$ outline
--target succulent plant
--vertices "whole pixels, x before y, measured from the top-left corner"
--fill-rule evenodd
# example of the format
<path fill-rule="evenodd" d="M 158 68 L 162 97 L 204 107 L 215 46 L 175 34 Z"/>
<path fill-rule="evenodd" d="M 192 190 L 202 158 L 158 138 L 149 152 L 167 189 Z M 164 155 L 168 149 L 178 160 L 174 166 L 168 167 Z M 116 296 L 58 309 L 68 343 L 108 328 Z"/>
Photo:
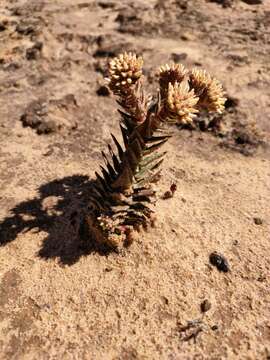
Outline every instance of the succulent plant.
<path fill-rule="evenodd" d="M 120 107 L 119 112 L 121 116 L 120 127 L 123 139 L 124 146 L 121 146 L 117 139 L 112 134 L 115 150 L 108 144 L 108 155 L 102 152 L 106 166 L 101 166 L 101 175 L 96 173 L 97 179 L 93 187 L 85 220 L 90 235 L 99 243 L 105 244 L 112 248 L 120 248 L 132 243 L 141 227 L 145 228 L 154 224 L 155 218 L 154 208 L 155 194 L 153 183 L 157 182 L 161 175 L 161 165 L 167 152 L 162 152 L 161 148 L 171 136 L 167 129 L 169 124 L 192 124 L 200 110 L 212 112 L 222 112 L 224 108 L 225 97 L 221 84 L 204 71 L 194 70 L 189 71 L 179 64 L 172 64 L 163 66 L 158 70 L 159 84 L 159 90 L 155 98 L 146 95 L 143 89 L 143 78 L 142 73 L 143 59 L 131 53 L 124 53 L 112 60 L 109 65 L 108 87 L 115 96 Z"/>

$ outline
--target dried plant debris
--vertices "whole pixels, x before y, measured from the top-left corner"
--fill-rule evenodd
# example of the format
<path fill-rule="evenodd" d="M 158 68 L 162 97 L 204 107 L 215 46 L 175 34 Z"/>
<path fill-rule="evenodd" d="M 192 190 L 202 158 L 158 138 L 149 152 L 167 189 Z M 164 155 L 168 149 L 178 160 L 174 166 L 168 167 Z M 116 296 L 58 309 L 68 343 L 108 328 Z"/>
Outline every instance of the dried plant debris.
<path fill-rule="evenodd" d="M 132 53 L 124 53 L 113 59 L 109 64 L 107 83 L 108 87 L 115 96 L 120 107 L 119 111 L 121 118 L 120 125 L 123 141 L 123 145 L 112 135 L 114 146 L 108 145 L 108 153 L 102 152 L 106 166 L 101 166 L 101 174 L 96 173 L 97 179 L 92 191 L 91 197 L 85 218 L 85 223 L 89 233 L 99 243 L 105 244 L 114 249 L 119 249 L 133 242 L 142 227 L 146 229 L 149 225 L 153 225 L 155 220 L 154 207 L 156 199 L 153 183 L 157 182 L 161 175 L 161 165 L 167 152 L 161 151 L 161 147 L 165 144 L 171 135 L 168 131 L 168 124 L 193 124 L 197 116 L 202 110 L 212 113 L 221 113 L 224 108 L 225 97 L 220 83 L 205 72 L 195 71 L 189 71 L 180 64 L 163 65 L 158 71 L 159 79 L 159 90 L 155 97 L 146 94 L 143 88 L 143 59 Z M 173 195 L 177 187 L 173 185 L 170 191 Z"/>
<path fill-rule="evenodd" d="M 183 341 L 189 341 L 193 339 L 193 340 L 195 344 L 199 335 L 199 334 L 205 330 L 205 325 L 201 319 L 197 319 L 189 321 L 188 321 L 186 325 L 184 325 L 178 324 L 178 330 L 180 335 L 180 339 Z"/>
<path fill-rule="evenodd" d="M 184 342 L 188 342 L 192 341 L 196 343 L 200 334 L 209 334 L 210 329 L 211 330 L 216 332 L 219 328 L 217 324 L 212 325 L 207 321 L 206 323 L 205 314 L 206 312 L 210 310 L 211 306 L 211 304 L 208 300 L 204 300 L 201 306 L 202 315 L 201 318 L 199 318 L 192 320 L 187 321 L 184 325 L 180 320 L 177 324 L 176 330 L 179 335 L 181 341 Z"/>

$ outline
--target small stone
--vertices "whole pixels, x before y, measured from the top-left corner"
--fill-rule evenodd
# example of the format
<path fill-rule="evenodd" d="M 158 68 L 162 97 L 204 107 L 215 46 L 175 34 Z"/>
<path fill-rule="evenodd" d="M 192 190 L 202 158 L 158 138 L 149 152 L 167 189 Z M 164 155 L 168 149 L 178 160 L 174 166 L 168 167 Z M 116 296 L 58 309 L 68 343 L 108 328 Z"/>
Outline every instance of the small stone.
<path fill-rule="evenodd" d="M 214 331 L 218 330 L 218 326 L 216 325 L 214 325 L 210 328 Z"/>
<path fill-rule="evenodd" d="M 211 304 L 209 300 L 205 299 L 201 304 L 201 311 L 204 313 L 208 311 L 209 309 L 210 311 L 211 305 Z"/>
<path fill-rule="evenodd" d="M 210 254 L 209 259 L 210 263 L 215 266 L 216 266 L 218 270 L 223 272 L 227 272 L 231 269 L 229 269 L 229 265 L 227 260 L 223 255 L 216 252 L 214 252 Z"/>
<path fill-rule="evenodd" d="M 263 224 L 263 220 L 261 218 L 257 217 L 256 217 L 253 219 L 255 224 L 258 225 L 262 225 Z"/>
<path fill-rule="evenodd" d="M 173 195 L 177 189 L 177 185 L 174 183 L 173 182 L 170 188 L 170 192 L 171 191 Z"/>

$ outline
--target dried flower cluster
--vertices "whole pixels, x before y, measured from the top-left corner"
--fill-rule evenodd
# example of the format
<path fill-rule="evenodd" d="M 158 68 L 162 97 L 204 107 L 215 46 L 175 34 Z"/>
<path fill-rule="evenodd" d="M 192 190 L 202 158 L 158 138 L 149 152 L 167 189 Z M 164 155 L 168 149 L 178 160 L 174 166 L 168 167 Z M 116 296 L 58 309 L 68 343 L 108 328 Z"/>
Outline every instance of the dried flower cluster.
<path fill-rule="evenodd" d="M 205 110 L 209 112 L 213 112 L 222 113 L 224 109 L 224 104 L 226 100 L 224 96 L 224 92 L 221 83 L 216 79 L 211 77 L 205 70 L 200 70 L 194 69 L 190 72 L 189 79 L 190 86 L 194 89 L 196 96 L 198 96 L 199 100 L 197 105 L 199 110 Z"/>
<path fill-rule="evenodd" d="M 167 105 L 166 109 L 168 112 L 169 116 L 172 120 L 177 122 L 180 121 L 184 124 L 188 123 L 192 123 L 194 117 L 197 112 L 196 105 L 199 99 L 194 93 L 194 89 L 190 89 L 189 85 L 187 81 L 182 81 L 181 83 L 175 82 L 174 86 L 169 82 L 168 91 L 168 95 L 166 101 L 166 105 Z"/>
<path fill-rule="evenodd" d="M 126 88 L 133 84 L 134 85 L 142 75 L 143 58 L 137 57 L 136 54 L 129 53 L 123 53 L 119 57 L 112 60 L 109 65 L 109 72 L 110 76 L 109 81 L 109 86 L 111 90 L 115 93 L 120 92 Z"/>
<path fill-rule="evenodd" d="M 168 92 L 169 84 L 174 85 L 176 82 L 180 83 L 184 80 L 186 76 L 188 71 L 184 67 L 182 64 L 173 64 L 169 65 L 167 64 L 165 65 L 160 67 L 158 71 L 159 83 L 160 92 L 161 96 L 162 99 L 166 99 Z"/>
<path fill-rule="evenodd" d="M 127 111 L 133 116 L 135 123 L 142 122 L 145 115 L 146 104 L 147 100 L 142 91 L 141 90 L 141 82 L 139 81 L 142 75 L 143 58 L 137 57 L 136 54 L 129 53 L 125 53 L 120 55 L 116 58 L 111 61 L 109 65 L 109 72 L 108 85 L 110 89 L 118 98 L 118 102 L 121 107 Z M 142 96 L 141 101 L 137 102 L 138 96 Z"/>
<path fill-rule="evenodd" d="M 200 111 L 223 112 L 225 99 L 222 87 L 217 80 L 210 77 L 205 71 L 197 70 L 188 71 L 183 65 L 177 64 L 166 65 L 161 67 L 158 72 L 159 80 L 159 91 L 155 100 L 145 95 L 142 85 L 143 78 L 142 73 L 143 59 L 131 53 L 124 53 L 112 60 L 109 65 L 109 71 L 108 86 L 117 98 L 117 102 L 121 107 L 120 113 L 121 117 L 120 125 L 124 146 L 120 145 L 116 138 L 112 135 L 117 154 L 109 144 L 108 148 L 110 156 L 102 152 L 105 161 L 106 167 L 101 166 L 102 175 L 97 174 L 97 180 L 92 190 L 91 198 L 85 220 L 90 234 L 94 237 L 97 242 L 105 244 L 112 248 L 119 248 L 131 243 L 142 226 L 146 229 L 149 224 L 153 225 L 155 218 L 153 204 L 155 200 L 155 193 L 152 184 L 160 179 L 161 167 L 165 153 L 160 151 L 161 147 L 170 137 L 166 129 L 167 125 L 172 123 L 181 125 L 192 124 Z"/>

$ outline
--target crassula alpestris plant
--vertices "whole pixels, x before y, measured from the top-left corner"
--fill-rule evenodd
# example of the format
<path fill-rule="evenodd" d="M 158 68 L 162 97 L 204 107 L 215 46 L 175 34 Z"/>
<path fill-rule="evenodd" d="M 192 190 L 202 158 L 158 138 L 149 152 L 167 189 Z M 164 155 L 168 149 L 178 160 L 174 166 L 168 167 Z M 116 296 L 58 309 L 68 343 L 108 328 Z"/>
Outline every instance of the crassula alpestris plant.
<path fill-rule="evenodd" d="M 112 248 L 118 249 L 132 243 L 141 227 L 147 228 L 148 225 L 153 225 L 155 218 L 154 208 L 155 194 L 153 184 L 159 180 L 161 173 L 161 166 L 166 153 L 160 150 L 170 136 L 167 129 L 169 124 L 192 125 L 200 112 L 221 113 L 224 109 L 225 98 L 223 89 L 219 81 L 209 75 L 206 71 L 194 69 L 190 71 L 180 64 L 166 64 L 158 69 L 159 89 L 155 97 L 147 95 L 143 89 L 143 77 L 142 73 L 143 59 L 131 53 L 124 53 L 113 59 L 109 64 L 108 86 L 115 96 L 120 107 L 119 112 L 121 116 L 120 125 L 123 141 L 123 145 L 112 135 L 114 146 L 108 145 L 108 154 L 102 153 L 105 160 L 105 167 L 101 165 L 101 175 L 96 173 L 97 178 L 90 195 L 90 201 L 85 220 L 90 235 L 99 243 L 105 244 Z"/>

